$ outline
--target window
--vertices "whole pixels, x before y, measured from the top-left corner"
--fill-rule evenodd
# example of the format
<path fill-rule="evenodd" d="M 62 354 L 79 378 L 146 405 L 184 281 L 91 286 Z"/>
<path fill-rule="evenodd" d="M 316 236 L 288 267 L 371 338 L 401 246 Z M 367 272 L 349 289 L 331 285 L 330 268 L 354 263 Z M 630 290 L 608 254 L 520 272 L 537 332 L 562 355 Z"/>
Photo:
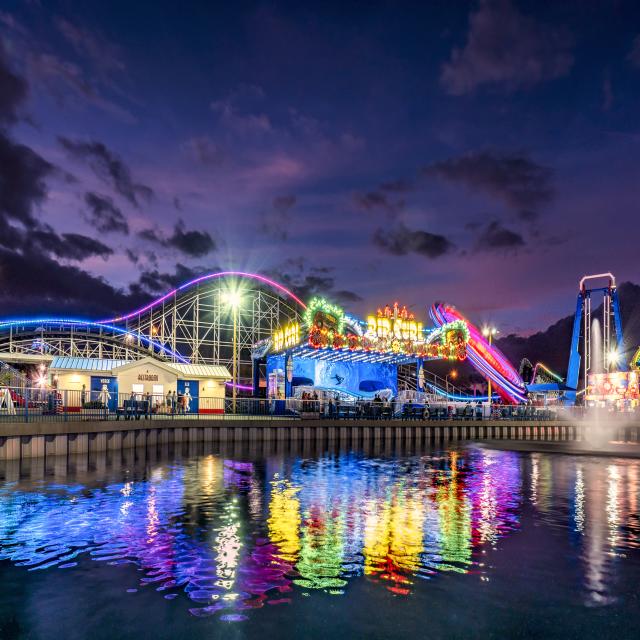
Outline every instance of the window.
<path fill-rule="evenodd" d="M 164 395 L 164 386 L 161 384 L 154 384 L 152 388 L 152 394 L 154 397 L 154 399 L 157 403 L 162 402 Z"/>
<path fill-rule="evenodd" d="M 132 393 L 135 393 L 137 399 L 141 399 L 141 397 L 144 392 L 144 384 L 135 383 L 133 384 L 132 385 Z"/>

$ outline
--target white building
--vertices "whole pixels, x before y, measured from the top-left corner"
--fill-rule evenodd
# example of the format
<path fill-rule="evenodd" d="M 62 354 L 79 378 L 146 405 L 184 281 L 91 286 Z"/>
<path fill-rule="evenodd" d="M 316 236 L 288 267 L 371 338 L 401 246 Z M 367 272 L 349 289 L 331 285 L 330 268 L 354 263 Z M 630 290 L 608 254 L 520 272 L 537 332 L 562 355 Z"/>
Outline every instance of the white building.
<path fill-rule="evenodd" d="M 150 396 L 155 411 L 162 412 L 171 408 L 172 397 L 189 397 L 189 412 L 218 413 L 224 412 L 225 383 L 232 379 L 227 367 L 216 365 L 168 363 L 148 357 L 133 361 L 54 356 L 49 369 L 52 383 L 60 393 L 66 395 L 65 406 L 79 410 L 89 402 L 107 402 L 111 410 L 123 406 L 123 401 L 133 396 L 139 399 Z"/>

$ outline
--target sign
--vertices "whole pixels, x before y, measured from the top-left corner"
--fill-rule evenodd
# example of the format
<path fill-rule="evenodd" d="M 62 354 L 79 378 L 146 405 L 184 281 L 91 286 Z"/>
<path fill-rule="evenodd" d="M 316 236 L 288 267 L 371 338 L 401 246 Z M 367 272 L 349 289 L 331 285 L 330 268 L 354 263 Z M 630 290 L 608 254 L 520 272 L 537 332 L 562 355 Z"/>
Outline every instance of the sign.
<path fill-rule="evenodd" d="M 593 374 L 588 374 L 588 385 L 586 395 L 587 401 L 606 401 L 615 402 L 621 400 L 636 400 L 640 399 L 639 379 L 639 371 L 631 371 L 629 372 L 617 372 Z"/>
<path fill-rule="evenodd" d="M 300 343 L 300 325 L 296 322 L 291 322 L 286 325 L 278 328 L 272 335 L 272 350 L 278 352 L 290 348 Z"/>
<path fill-rule="evenodd" d="M 138 381 L 142 381 L 157 382 L 158 380 L 158 374 L 153 374 L 146 373 L 142 374 L 138 374 Z"/>
<path fill-rule="evenodd" d="M 382 339 L 388 339 L 407 340 L 413 342 L 419 342 L 424 340 L 423 329 L 423 323 L 416 321 L 414 315 L 408 311 L 404 305 L 401 309 L 396 301 L 393 307 L 387 305 L 384 309 L 379 309 L 376 316 L 372 315 L 368 316 L 367 321 L 367 333 L 369 337 L 376 337 Z"/>
<path fill-rule="evenodd" d="M 90 387 L 90 396 L 89 401 L 98 403 L 102 406 L 106 405 L 109 411 L 116 411 L 118 404 L 118 385 L 116 377 L 104 376 L 91 376 Z"/>

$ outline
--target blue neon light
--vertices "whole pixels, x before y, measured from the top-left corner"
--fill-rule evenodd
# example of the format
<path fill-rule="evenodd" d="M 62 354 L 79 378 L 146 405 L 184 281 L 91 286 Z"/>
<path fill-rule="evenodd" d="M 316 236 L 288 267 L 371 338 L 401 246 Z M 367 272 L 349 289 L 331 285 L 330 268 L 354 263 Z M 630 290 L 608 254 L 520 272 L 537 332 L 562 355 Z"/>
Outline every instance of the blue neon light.
<path fill-rule="evenodd" d="M 102 323 L 76 319 L 50 318 L 31 318 L 29 319 L 24 319 L 0 321 L 0 329 L 12 326 L 45 324 L 50 325 L 58 324 L 61 325 L 76 325 L 92 327 L 98 327 L 102 329 L 106 329 L 120 335 L 129 335 L 137 338 L 142 341 L 145 345 L 154 347 L 165 354 L 175 358 L 183 363 L 189 363 L 189 360 L 183 356 L 169 349 L 160 343 L 143 335 L 132 332 L 122 328 L 107 324 Z"/>

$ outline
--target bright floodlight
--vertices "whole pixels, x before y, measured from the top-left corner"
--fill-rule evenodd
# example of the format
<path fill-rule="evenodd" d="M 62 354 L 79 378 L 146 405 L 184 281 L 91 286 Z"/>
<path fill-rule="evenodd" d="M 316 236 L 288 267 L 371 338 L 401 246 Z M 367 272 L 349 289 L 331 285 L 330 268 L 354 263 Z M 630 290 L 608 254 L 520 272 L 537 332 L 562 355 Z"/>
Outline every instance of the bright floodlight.
<path fill-rule="evenodd" d="M 613 349 L 609 352 L 608 357 L 608 363 L 611 365 L 617 365 L 620 359 L 620 354 L 617 349 Z"/>
<path fill-rule="evenodd" d="M 222 297 L 223 302 L 233 308 L 238 308 L 241 304 L 242 298 L 241 294 L 239 290 L 231 290 L 223 293 L 221 297 Z"/>
<path fill-rule="evenodd" d="M 495 327 L 493 327 L 486 326 L 482 328 L 482 334 L 486 337 L 495 335 L 499 332 L 498 331 Z"/>

